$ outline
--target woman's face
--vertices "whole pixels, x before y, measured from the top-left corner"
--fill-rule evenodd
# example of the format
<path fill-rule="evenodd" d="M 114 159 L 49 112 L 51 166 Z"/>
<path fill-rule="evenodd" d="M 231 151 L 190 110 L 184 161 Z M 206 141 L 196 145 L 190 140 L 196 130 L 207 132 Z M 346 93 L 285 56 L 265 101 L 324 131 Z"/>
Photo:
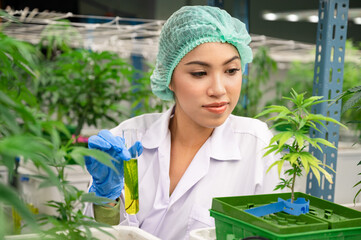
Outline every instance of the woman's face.
<path fill-rule="evenodd" d="M 174 70 L 169 88 L 174 92 L 176 103 L 176 117 L 181 119 L 189 124 L 194 124 L 200 127 L 213 128 L 221 125 L 231 113 L 237 104 L 240 95 L 242 80 L 241 61 L 237 50 L 233 45 L 226 43 L 205 43 L 198 46 L 188 53 L 180 62 Z"/>

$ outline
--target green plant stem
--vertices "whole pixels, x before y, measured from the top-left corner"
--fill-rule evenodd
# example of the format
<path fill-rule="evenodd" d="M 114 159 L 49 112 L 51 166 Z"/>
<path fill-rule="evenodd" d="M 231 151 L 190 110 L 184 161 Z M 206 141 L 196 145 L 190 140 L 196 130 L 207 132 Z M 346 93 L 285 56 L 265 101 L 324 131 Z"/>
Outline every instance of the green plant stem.
<path fill-rule="evenodd" d="M 294 189 L 297 170 L 297 165 L 294 165 L 292 166 L 294 170 L 292 181 L 291 190 L 291 203 L 293 203 L 295 199 L 294 198 Z M 297 151 L 298 153 L 299 147 L 295 140 L 292 145 L 295 149 L 296 153 Z M 300 129 L 299 125 L 297 128 Z M 300 111 L 299 114 L 302 114 Z"/>
<path fill-rule="evenodd" d="M 293 176 L 291 188 L 291 203 L 293 203 L 295 199 L 294 198 L 294 190 L 296 175 L 296 167 L 294 167 L 294 171 L 295 170 L 293 174 Z"/>

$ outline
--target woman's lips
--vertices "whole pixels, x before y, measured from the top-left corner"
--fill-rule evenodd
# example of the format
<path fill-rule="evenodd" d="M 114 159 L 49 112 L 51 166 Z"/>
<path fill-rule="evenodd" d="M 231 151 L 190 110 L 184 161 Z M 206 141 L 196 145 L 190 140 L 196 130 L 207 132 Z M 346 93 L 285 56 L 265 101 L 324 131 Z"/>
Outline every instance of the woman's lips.
<path fill-rule="evenodd" d="M 225 112 L 227 108 L 228 104 L 228 102 L 222 102 L 218 103 L 214 103 L 205 105 L 203 105 L 204 108 L 210 112 L 217 114 L 221 114 Z"/>

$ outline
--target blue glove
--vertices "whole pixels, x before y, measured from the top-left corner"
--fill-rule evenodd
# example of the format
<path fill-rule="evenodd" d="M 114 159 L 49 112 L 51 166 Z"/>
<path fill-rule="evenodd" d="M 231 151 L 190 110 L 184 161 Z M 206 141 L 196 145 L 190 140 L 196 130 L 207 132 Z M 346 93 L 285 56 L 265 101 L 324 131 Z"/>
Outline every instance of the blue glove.
<path fill-rule="evenodd" d="M 119 173 L 117 173 L 112 169 L 91 157 L 86 157 L 85 163 L 88 171 L 91 175 L 93 179 L 92 185 L 89 190 L 89 192 L 95 192 L 96 196 L 105 197 L 114 200 L 119 197 L 124 186 L 124 182 L 123 178 L 124 174 L 123 164 L 123 160 L 129 160 L 136 155 L 136 152 L 141 155 L 143 148 L 140 142 L 136 142 L 128 151 L 125 146 L 124 139 L 118 136 L 114 137 L 108 130 L 102 130 L 95 136 L 91 136 L 88 141 L 88 147 L 91 149 L 97 149 L 105 152 L 118 161 L 112 161 L 114 166 Z"/>

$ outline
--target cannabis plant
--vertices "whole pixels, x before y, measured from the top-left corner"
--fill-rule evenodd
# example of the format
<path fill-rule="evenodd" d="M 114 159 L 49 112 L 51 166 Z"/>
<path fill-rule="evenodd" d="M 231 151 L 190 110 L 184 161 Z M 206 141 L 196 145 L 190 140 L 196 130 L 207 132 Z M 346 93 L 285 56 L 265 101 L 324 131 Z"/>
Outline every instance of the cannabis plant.
<path fill-rule="evenodd" d="M 291 94 L 292 97 L 283 97 L 287 100 L 290 107 L 277 105 L 268 106 L 265 110 L 255 117 L 263 116 L 267 114 L 277 114 L 267 120 L 277 121 L 271 128 L 282 126 L 285 130 L 275 135 L 270 141 L 269 146 L 266 147 L 267 151 L 264 155 L 265 156 L 271 153 L 283 153 L 281 158 L 273 163 L 268 170 L 276 166 L 280 175 L 285 162 L 289 162 L 291 168 L 285 171 L 285 175 L 289 178 L 280 178 L 281 182 L 276 187 L 276 189 L 290 188 L 292 193 L 290 201 L 294 202 L 294 189 L 296 178 L 302 175 L 303 170 L 307 173 L 311 170 L 320 185 L 320 173 L 324 174 L 325 178 L 331 183 L 333 182 L 330 174 L 323 168 L 325 167 L 333 171 L 332 168 L 324 164 L 312 154 L 308 152 L 307 147 L 311 145 L 323 152 L 320 143 L 328 147 L 336 148 L 328 141 L 321 138 L 309 138 L 309 127 L 319 131 L 317 124 L 325 128 L 323 121 L 332 122 L 344 126 L 335 119 L 318 114 L 311 114 L 308 109 L 312 106 L 324 102 L 321 96 L 313 96 L 305 99 L 305 93 L 299 94 L 292 89 Z"/>
<path fill-rule="evenodd" d="M 16 159 L 20 158 L 25 162 L 31 162 L 39 169 L 39 173 L 36 177 L 42 181 L 40 187 L 55 186 L 64 198 L 59 201 L 55 201 L 48 203 L 57 209 L 58 215 L 54 216 L 35 215 L 28 209 L 27 204 L 22 198 L 21 193 L 13 186 L 0 182 L 0 239 L 9 232 L 9 217 L 4 215 L 3 205 L 13 206 L 14 212 L 20 216 L 26 225 L 30 226 L 32 230 L 41 232 L 47 236 L 53 236 L 57 239 L 91 239 L 89 227 L 95 227 L 104 226 L 83 215 L 80 211 L 75 210 L 77 205 L 81 205 L 87 202 L 104 202 L 93 195 L 78 190 L 69 184 L 64 175 L 64 169 L 71 158 L 84 168 L 84 156 L 92 156 L 108 166 L 114 168 L 109 155 L 103 152 L 75 146 L 71 144 L 72 142 L 70 134 L 62 122 L 52 120 L 50 116 L 41 112 L 36 98 L 26 86 L 33 86 L 37 79 L 39 73 L 36 63 L 36 49 L 31 45 L 9 37 L 0 32 L 0 144 L 0 164 L 6 167 L 10 177 L 16 176 L 17 163 Z M 61 134 L 68 138 L 68 144 L 63 145 L 60 139 Z M 45 218 L 49 224 L 45 232 L 41 227 Z"/>

